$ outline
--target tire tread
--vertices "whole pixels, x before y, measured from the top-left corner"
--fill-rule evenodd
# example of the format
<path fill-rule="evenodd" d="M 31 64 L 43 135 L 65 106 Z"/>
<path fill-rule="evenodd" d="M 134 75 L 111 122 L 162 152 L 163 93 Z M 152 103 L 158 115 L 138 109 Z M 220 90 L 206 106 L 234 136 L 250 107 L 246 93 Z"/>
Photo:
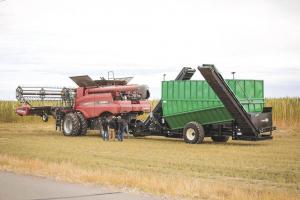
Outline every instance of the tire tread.
<path fill-rule="evenodd" d="M 84 117 L 82 113 L 76 113 L 77 116 L 80 122 L 80 126 L 79 135 L 86 135 L 88 126 L 87 121 Z"/>
<path fill-rule="evenodd" d="M 213 136 L 210 138 L 214 141 L 212 142 L 221 143 L 225 143 L 229 140 L 229 136 L 223 136 L 225 135 L 221 136 L 223 135 L 219 136 Z"/>
<path fill-rule="evenodd" d="M 64 124 L 63 127 L 63 132 L 65 136 L 77 136 L 79 134 L 80 128 L 80 122 L 76 114 L 72 113 L 69 113 L 65 115 L 64 120 L 64 122 L 67 117 L 70 118 L 71 118 L 72 123 L 73 127 L 73 128 L 70 135 L 66 134 L 64 130 Z"/>
<path fill-rule="evenodd" d="M 203 142 L 205 135 L 203 127 L 198 123 L 196 122 L 189 122 L 185 127 L 183 131 L 183 133 L 184 139 L 186 143 L 195 144 L 199 144 Z M 188 128 L 194 128 L 197 135 L 196 136 L 196 140 L 194 141 L 190 141 L 186 138 L 185 133 Z"/>

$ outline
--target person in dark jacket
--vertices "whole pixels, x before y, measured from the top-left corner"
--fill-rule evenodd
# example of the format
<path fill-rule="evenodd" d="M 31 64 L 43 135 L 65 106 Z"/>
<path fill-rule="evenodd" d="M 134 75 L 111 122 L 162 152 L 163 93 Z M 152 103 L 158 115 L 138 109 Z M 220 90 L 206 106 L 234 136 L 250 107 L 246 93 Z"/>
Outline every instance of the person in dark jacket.
<path fill-rule="evenodd" d="M 102 119 L 101 116 L 98 120 L 100 121 L 98 121 L 99 125 L 99 136 L 102 137 L 103 137 L 103 133 L 102 124 Z"/>
<path fill-rule="evenodd" d="M 114 118 L 115 124 L 115 133 L 118 134 L 119 128 L 119 119 L 120 117 L 119 116 Z"/>
<path fill-rule="evenodd" d="M 102 127 L 102 136 L 104 141 L 109 140 L 108 129 L 108 121 L 106 117 L 103 117 L 101 121 Z"/>
<path fill-rule="evenodd" d="M 125 133 L 127 137 L 126 138 L 130 137 L 129 136 L 129 131 L 128 118 L 123 118 L 123 128 L 124 126 L 123 131 L 125 136 Z"/>
<path fill-rule="evenodd" d="M 120 115 L 118 118 L 117 124 L 118 122 L 118 140 L 122 142 L 124 138 L 125 123 L 125 121 Z"/>
<path fill-rule="evenodd" d="M 115 140 L 115 138 L 116 130 L 115 132 L 116 126 L 116 118 L 113 116 L 110 120 L 108 124 L 109 128 L 109 137 L 111 140 Z"/>

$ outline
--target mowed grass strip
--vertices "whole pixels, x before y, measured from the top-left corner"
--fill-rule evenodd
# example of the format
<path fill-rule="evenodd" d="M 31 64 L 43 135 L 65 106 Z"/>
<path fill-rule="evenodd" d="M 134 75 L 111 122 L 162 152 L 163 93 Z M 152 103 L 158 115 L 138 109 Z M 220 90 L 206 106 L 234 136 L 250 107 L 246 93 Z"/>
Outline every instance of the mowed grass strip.
<path fill-rule="evenodd" d="M 299 198 L 300 180 L 300 135 L 297 130 L 280 130 L 276 132 L 274 140 L 259 142 L 241 142 L 231 141 L 226 144 L 214 144 L 208 138 L 202 145 L 189 145 L 178 139 L 168 139 L 160 137 L 136 138 L 127 139 L 123 143 L 115 142 L 103 142 L 96 132 L 90 132 L 86 137 L 65 137 L 59 132 L 54 131 L 54 124 L 49 124 L 0 123 L 0 169 L 51 177 L 72 182 L 111 185 L 133 188 L 150 193 L 182 198 L 197 199 L 295 199 Z"/>

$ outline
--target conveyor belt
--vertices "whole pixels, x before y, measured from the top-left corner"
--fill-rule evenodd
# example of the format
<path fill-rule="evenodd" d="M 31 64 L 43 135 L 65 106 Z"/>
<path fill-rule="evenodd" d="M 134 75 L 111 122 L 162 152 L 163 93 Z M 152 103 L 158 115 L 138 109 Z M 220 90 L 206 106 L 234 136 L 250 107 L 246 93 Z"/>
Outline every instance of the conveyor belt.
<path fill-rule="evenodd" d="M 196 70 L 189 67 L 184 67 L 175 79 L 176 80 L 190 80 L 194 74 Z"/>
<path fill-rule="evenodd" d="M 239 128 L 241 129 L 241 131 L 244 136 L 258 136 L 259 132 L 255 126 L 252 122 L 248 114 L 240 103 L 236 96 L 235 95 L 229 87 L 223 78 L 217 70 L 213 65 L 203 65 L 202 67 L 198 67 L 198 69 L 219 98 L 230 113 L 237 123 Z"/>
<path fill-rule="evenodd" d="M 184 67 L 175 79 L 176 80 L 190 80 L 194 74 L 196 70 L 189 67 Z M 156 106 L 152 111 L 153 117 L 156 117 L 156 115 L 158 115 L 162 116 L 162 104 L 161 99 Z M 145 125 L 148 126 L 151 122 L 151 118 L 152 116 L 149 115 L 145 121 Z"/>

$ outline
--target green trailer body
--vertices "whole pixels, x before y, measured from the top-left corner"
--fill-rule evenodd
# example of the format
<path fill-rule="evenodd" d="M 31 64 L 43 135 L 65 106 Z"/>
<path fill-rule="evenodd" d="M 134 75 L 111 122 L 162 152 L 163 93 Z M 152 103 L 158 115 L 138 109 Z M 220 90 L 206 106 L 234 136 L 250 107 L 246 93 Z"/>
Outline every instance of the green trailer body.
<path fill-rule="evenodd" d="M 163 116 L 172 130 L 185 128 L 184 127 L 187 123 L 192 121 L 197 122 L 202 125 L 215 124 L 223 124 L 234 120 L 232 116 L 206 81 L 202 80 L 188 80 L 184 81 L 162 81 L 162 100 Z M 239 101 L 247 113 L 259 113 L 263 112 L 265 102 L 264 97 L 264 84 L 263 80 L 224 80 L 228 85 Z"/>
<path fill-rule="evenodd" d="M 174 81 L 163 81 L 161 99 L 152 112 L 144 122 L 136 121 L 132 127 L 132 132 L 134 136 L 160 135 L 168 137 L 183 138 L 186 143 L 193 144 L 197 144 L 202 143 L 205 137 L 209 137 L 215 142 L 227 142 L 230 137 L 234 140 L 239 140 L 256 141 L 272 139 L 272 131 L 276 130 L 272 121 L 272 107 L 265 107 L 264 90 L 264 84 L 263 80 L 225 80 L 214 65 L 205 65 L 197 67 L 205 80 L 190 80 L 196 70 L 192 68 L 183 68 Z"/>

